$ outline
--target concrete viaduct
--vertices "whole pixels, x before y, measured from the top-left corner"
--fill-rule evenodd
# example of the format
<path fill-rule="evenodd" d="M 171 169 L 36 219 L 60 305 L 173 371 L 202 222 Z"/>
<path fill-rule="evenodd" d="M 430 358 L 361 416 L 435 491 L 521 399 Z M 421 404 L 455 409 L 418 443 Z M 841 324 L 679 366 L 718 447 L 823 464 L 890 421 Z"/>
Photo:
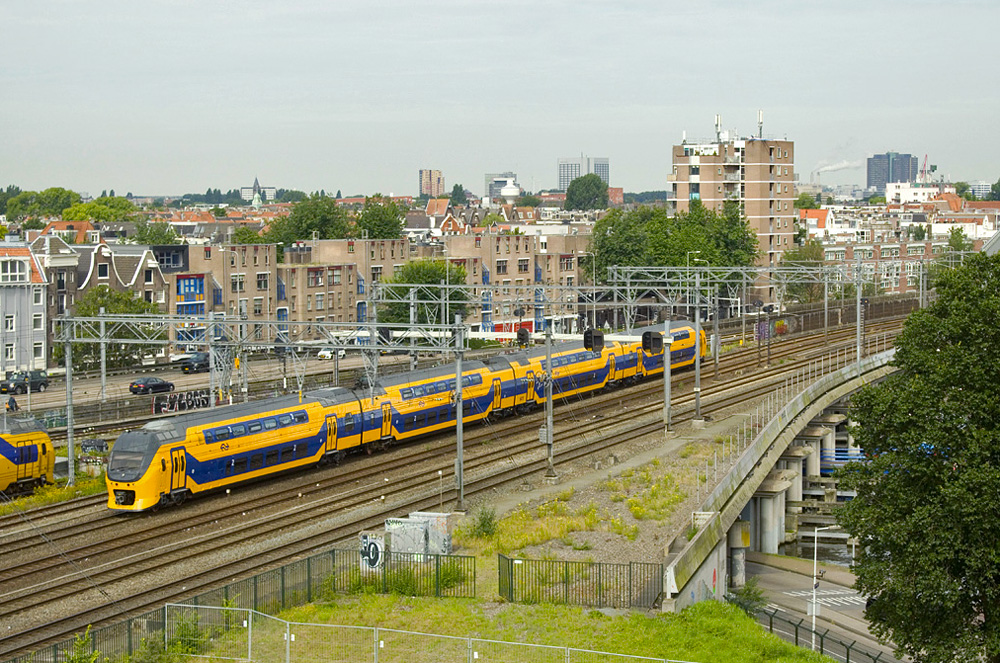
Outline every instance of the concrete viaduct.
<path fill-rule="evenodd" d="M 786 520 L 797 522 L 796 514 L 802 511 L 804 483 L 821 484 L 821 460 L 860 452 L 846 433 L 847 418 L 842 402 L 847 396 L 867 384 L 881 379 L 894 369 L 887 364 L 895 352 L 891 348 L 835 371 L 822 374 L 785 401 L 769 421 L 742 427 L 745 448 L 714 488 L 700 504 L 700 510 L 694 514 L 692 531 L 678 535 L 665 549 L 663 611 L 677 611 L 702 600 L 723 598 L 727 578 L 732 577 L 735 585 L 741 584 L 745 571 L 745 557 L 747 549 L 775 554 L 786 535 Z M 838 432 L 841 445 L 837 448 Z"/>

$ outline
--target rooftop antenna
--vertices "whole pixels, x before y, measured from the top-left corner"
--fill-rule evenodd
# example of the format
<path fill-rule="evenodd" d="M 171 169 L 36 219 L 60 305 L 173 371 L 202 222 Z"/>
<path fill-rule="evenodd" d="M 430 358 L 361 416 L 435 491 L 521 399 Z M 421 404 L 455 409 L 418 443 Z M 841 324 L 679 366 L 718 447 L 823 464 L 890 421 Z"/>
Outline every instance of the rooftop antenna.
<path fill-rule="evenodd" d="M 721 143 L 722 139 L 722 125 L 721 114 L 715 114 L 715 125 L 716 141 Z"/>
<path fill-rule="evenodd" d="M 763 113 L 762 109 L 759 109 L 757 114 L 758 128 L 758 138 L 762 139 L 763 117 Z"/>

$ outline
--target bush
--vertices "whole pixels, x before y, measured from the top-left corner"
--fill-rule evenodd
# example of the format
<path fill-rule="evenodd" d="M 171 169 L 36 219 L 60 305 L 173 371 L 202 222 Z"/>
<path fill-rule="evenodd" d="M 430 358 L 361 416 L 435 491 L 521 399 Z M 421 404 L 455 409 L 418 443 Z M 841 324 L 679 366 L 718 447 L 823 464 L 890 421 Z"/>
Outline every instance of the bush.
<path fill-rule="evenodd" d="M 471 533 L 475 538 L 491 538 L 497 534 L 498 523 L 495 509 L 491 508 L 483 508 L 478 511 Z"/>
<path fill-rule="evenodd" d="M 731 602 L 739 607 L 749 616 L 753 618 L 757 612 L 765 607 L 767 602 L 764 596 L 763 590 L 759 587 L 758 578 L 754 576 L 749 577 L 744 585 L 730 594 L 729 598 Z"/>

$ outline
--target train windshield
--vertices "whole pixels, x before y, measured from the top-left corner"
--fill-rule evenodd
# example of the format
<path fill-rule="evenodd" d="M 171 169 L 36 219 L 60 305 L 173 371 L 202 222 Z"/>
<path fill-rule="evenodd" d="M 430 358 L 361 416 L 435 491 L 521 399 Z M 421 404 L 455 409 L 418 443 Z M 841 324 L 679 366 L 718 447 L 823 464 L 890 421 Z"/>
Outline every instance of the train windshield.
<path fill-rule="evenodd" d="M 107 473 L 109 479 L 116 481 L 134 481 L 139 479 L 147 466 L 155 450 L 159 446 L 156 437 L 143 430 L 124 433 L 118 438 L 113 446 L 109 461 Z"/>

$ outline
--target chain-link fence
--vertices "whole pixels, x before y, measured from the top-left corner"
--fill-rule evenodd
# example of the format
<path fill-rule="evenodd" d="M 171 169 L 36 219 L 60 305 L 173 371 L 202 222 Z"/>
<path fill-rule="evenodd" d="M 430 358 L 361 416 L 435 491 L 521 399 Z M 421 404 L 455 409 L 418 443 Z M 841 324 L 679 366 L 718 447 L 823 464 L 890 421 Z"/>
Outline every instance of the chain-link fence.
<path fill-rule="evenodd" d="M 671 659 L 657 659 L 562 647 L 479 639 L 378 628 L 288 622 L 251 610 L 216 607 L 169 604 L 164 609 L 165 628 L 162 646 L 170 651 L 209 660 L 230 661 L 253 661 L 257 663 L 427 663 L 483 663 L 515 661 L 522 663 L 626 663 L 643 661 L 669 663 L 685 663 Z"/>

